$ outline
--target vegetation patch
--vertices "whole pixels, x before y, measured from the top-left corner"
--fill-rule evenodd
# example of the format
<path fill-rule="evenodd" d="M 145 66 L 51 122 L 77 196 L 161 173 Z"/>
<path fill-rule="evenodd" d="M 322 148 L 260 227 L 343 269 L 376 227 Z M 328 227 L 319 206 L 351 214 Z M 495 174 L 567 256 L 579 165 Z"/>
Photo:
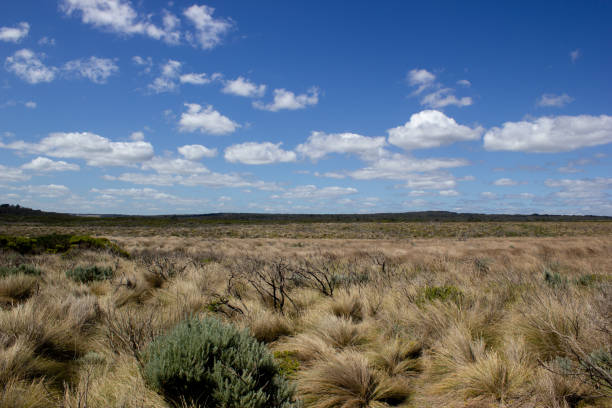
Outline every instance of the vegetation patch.
<path fill-rule="evenodd" d="M 33 237 L 11 236 L 4 235 L 0 236 L 0 248 L 12 250 L 17 252 L 23 255 L 28 254 L 55 253 L 63 253 L 75 248 L 97 250 L 107 250 L 117 255 L 124 257 L 129 257 L 128 253 L 116 244 L 105 238 L 97 238 L 86 235 L 56 234 L 50 234 Z"/>
<path fill-rule="evenodd" d="M 113 271 L 111 267 L 90 266 L 86 267 L 77 267 L 66 271 L 66 276 L 71 279 L 77 282 L 84 283 L 95 281 L 100 281 L 104 280 L 111 279 L 113 275 Z"/>
<path fill-rule="evenodd" d="M 25 264 L 22 264 L 16 267 L 10 267 L 4 266 L 0 267 L 0 278 L 4 278 L 6 277 L 20 274 L 34 276 L 39 276 L 43 273 L 41 271 L 33 266 Z"/>
<path fill-rule="evenodd" d="M 214 318 L 196 319 L 192 318 L 180 323 L 172 332 L 153 341 L 147 348 L 144 355 L 144 378 L 149 385 L 170 401 L 208 407 L 222 407 L 233 408 L 246 407 L 255 408 L 292 407 L 293 389 L 283 376 L 273 356 L 264 345 L 253 338 L 249 334 Z"/>
<path fill-rule="evenodd" d="M 444 302 L 451 301 L 457 303 L 463 298 L 463 293 L 455 286 L 450 285 L 448 286 L 428 286 L 421 289 L 419 295 L 417 299 L 417 303 L 431 302 L 437 300 Z"/>

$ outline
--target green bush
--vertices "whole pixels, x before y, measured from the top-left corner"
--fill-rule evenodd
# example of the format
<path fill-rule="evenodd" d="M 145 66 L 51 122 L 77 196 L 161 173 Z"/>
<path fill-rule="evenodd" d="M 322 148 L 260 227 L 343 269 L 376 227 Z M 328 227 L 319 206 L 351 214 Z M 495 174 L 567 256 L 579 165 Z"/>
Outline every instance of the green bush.
<path fill-rule="evenodd" d="M 265 345 L 257 341 L 245 331 L 241 331 L 214 318 L 205 318 L 201 320 L 192 318 L 182 322 L 170 333 L 155 340 L 148 346 L 143 355 L 143 374 L 147 384 L 161 394 L 168 400 L 177 404 L 187 403 L 204 407 L 245 408 L 286 408 L 293 407 L 292 399 L 294 391 L 285 378 L 280 374 L 279 367 Z"/>
<path fill-rule="evenodd" d="M 566 287 L 567 283 L 567 278 L 556 272 L 551 272 L 545 269 L 544 274 L 544 279 L 547 284 L 552 287 L 562 287 L 560 288 Z"/>
<path fill-rule="evenodd" d="M 113 274 L 113 269 L 109 267 L 91 266 L 86 267 L 77 267 L 73 269 L 66 271 L 66 276 L 71 279 L 77 282 L 85 283 L 95 281 L 100 281 L 112 278 Z"/>
<path fill-rule="evenodd" d="M 463 297 L 463 293 L 455 286 L 450 285 L 448 286 L 428 286 L 421 289 L 419 295 L 417 299 L 417 303 L 422 303 L 428 301 L 430 302 L 435 300 L 439 300 L 443 302 L 450 301 L 458 303 Z"/>
<path fill-rule="evenodd" d="M 0 267 L 0 279 L 12 275 L 23 274 L 25 275 L 40 276 L 42 271 L 30 265 L 22 264 L 16 267 L 8 267 L 6 266 Z"/>

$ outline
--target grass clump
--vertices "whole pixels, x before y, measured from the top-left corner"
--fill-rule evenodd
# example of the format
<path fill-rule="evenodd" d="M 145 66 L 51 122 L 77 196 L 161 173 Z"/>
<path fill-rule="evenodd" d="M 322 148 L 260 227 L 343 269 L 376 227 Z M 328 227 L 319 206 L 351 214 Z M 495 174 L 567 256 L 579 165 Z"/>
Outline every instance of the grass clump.
<path fill-rule="evenodd" d="M 114 254 L 124 257 L 130 257 L 128 253 L 116 244 L 105 238 L 97 238 L 86 235 L 56 234 L 51 234 L 34 237 L 11 236 L 5 235 L 0 236 L 0 248 L 12 250 L 22 254 L 63 253 L 76 248 L 82 249 L 103 250 L 108 250 Z"/>
<path fill-rule="evenodd" d="M 171 402 L 192 404 L 204 407 L 221 407 L 234 408 L 292 407 L 293 389 L 281 374 L 279 367 L 266 347 L 249 335 L 247 331 L 241 331 L 214 318 L 195 319 L 191 318 L 180 323 L 172 332 L 153 341 L 145 350 L 143 374 L 147 383 Z"/>
<path fill-rule="evenodd" d="M 112 278 L 113 274 L 112 268 L 108 267 L 102 267 L 93 265 L 95 266 L 77 267 L 66 271 L 66 276 L 76 282 L 85 283 L 95 281 L 99 281 L 106 280 Z"/>

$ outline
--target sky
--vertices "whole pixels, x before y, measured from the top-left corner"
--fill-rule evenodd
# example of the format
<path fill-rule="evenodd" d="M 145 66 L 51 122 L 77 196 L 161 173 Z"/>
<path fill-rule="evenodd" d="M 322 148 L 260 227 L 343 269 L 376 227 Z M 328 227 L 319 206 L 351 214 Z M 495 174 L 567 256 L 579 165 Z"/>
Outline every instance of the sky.
<path fill-rule="evenodd" d="M 317 213 L 364 213 L 442 210 L 461 212 L 612 215 L 612 3 L 608 1 L 416 2 L 394 1 L 253 1 L 23 0 L 0 3 L 0 201 L 43 210 L 76 213 L 164 214 L 230 212 Z"/>

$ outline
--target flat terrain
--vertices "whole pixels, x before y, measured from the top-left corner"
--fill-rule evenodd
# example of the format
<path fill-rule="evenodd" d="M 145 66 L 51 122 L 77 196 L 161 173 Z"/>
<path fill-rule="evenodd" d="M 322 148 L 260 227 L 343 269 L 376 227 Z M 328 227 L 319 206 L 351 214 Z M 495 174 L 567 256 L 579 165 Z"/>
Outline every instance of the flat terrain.
<path fill-rule="evenodd" d="M 0 407 L 110 407 L 206 406 L 204 402 L 177 403 L 166 398 L 142 376 L 150 341 L 170 331 L 184 318 L 212 316 L 248 331 L 271 351 L 283 375 L 296 387 L 295 398 L 308 407 L 609 407 L 612 403 L 612 222 L 581 221 L 577 222 L 458 222 L 217 224 L 190 226 L 51 226 L 38 223 L 7 223 L 0 227 L 0 235 L 34 236 L 53 233 L 85 234 L 107 238 L 129 254 L 129 258 L 109 246 L 81 240 L 66 252 L 18 253 L 7 249 L 0 253 Z"/>

